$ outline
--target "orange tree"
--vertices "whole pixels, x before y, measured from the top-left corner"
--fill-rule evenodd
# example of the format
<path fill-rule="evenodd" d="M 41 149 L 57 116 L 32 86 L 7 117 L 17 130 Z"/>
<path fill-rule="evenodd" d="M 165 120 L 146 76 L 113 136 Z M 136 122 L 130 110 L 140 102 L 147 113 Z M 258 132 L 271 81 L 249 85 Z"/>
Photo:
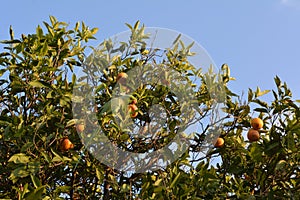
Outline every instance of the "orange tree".
<path fill-rule="evenodd" d="M 2 41 L 5 49 L 0 54 L 0 83 L 1 87 L 0 106 L 0 198 L 9 199 L 227 199 L 299 199 L 300 189 L 299 164 L 300 110 L 287 85 L 275 77 L 276 90 L 272 91 L 273 99 L 269 104 L 260 98 L 269 91 L 249 90 L 247 99 L 242 99 L 228 89 L 227 84 L 231 79 L 228 66 L 223 64 L 221 76 L 210 75 L 210 79 L 189 62 L 189 57 L 194 54 L 180 42 L 172 48 L 162 52 L 158 50 L 146 48 L 144 28 L 137 23 L 133 26 L 128 25 L 132 38 L 115 48 L 109 40 L 102 43 L 90 58 L 84 55 L 87 40 L 93 39 L 97 29 L 90 29 L 83 23 L 77 23 L 72 30 L 65 24 L 50 16 L 50 23 L 44 22 L 45 29 L 38 26 L 34 34 L 23 35 L 17 39 L 10 28 L 10 39 Z M 99 125 L 110 142 L 127 151 L 141 153 L 150 150 L 155 151 L 166 145 L 178 134 L 179 124 L 193 115 L 182 116 L 178 97 L 167 88 L 175 81 L 157 71 L 152 72 L 162 80 L 160 84 L 139 85 L 132 91 L 130 80 L 124 75 L 137 66 L 146 66 L 154 60 L 161 67 L 167 66 L 184 76 L 185 87 L 191 87 L 199 109 L 197 114 L 204 122 L 206 117 L 210 117 L 216 98 L 208 90 L 212 88 L 216 93 L 221 86 L 226 92 L 223 107 L 225 117 L 219 127 L 220 132 L 219 137 L 223 138 L 225 144 L 218 148 L 212 146 L 205 154 L 201 154 L 203 146 L 207 146 L 207 138 L 214 125 L 199 121 L 199 128 L 190 136 L 191 144 L 181 156 L 165 168 L 136 173 L 124 173 L 102 162 L 90 151 L 107 151 L 98 144 L 100 138 L 89 123 Z M 75 86 L 79 90 L 87 91 L 86 85 L 76 85 L 77 79 L 74 68 L 79 68 L 92 75 L 90 81 L 95 84 L 95 106 L 91 104 L 76 107 L 76 99 L 72 98 Z M 147 137 L 151 131 L 145 125 L 150 121 L 149 110 L 154 104 L 158 104 L 166 110 L 165 125 L 154 138 Z M 129 108 L 130 114 L 113 112 L 106 104 L 112 101 L 114 87 L 121 93 L 130 93 L 128 102 L 119 102 L 120 107 Z M 250 122 L 253 117 L 262 118 L 264 126 L 259 130 L 259 141 L 250 142 L 246 135 L 251 126 Z M 96 114 L 96 119 L 74 116 L 74 109 L 93 110 Z M 122 119 L 129 115 L 127 129 L 121 129 L 114 120 L 117 114 Z M 144 128 L 138 133 L 146 135 L 142 139 L 130 133 L 130 128 L 137 124 Z M 198 77 L 201 82 L 196 86 L 190 79 L 191 75 Z M 223 81 L 215 85 L 218 76 Z M 131 76 L 144 76 L 137 72 Z M 217 157 L 218 163 L 210 164 Z"/>

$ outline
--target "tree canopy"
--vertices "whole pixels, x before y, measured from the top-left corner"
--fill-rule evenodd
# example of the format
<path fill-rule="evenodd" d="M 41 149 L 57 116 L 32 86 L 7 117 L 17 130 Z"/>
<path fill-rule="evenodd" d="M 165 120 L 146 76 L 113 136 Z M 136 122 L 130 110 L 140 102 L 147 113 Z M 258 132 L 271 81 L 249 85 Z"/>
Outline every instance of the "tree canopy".
<path fill-rule="evenodd" d="M 194 55 L 189 44 L 184 44 L 178 39 L 172 48 L 162 51 L 158 49 L 149 48 L 150 44 L 145 43 L 147 37 L 144 33 L 144 27 L 139 24 L 127 25 L 131 33 L 130 40 L 122 42 L 120 46 L 114 46 L 111 40 L 106 40 L 87 57 L 86 52 L 88 41 L 94 38 L 97 28 L 91 29 L 82 22 L 77 22 L 74 28 L 70 29 L 69 25 L 51 16 L 49 22 L 44 22 L 43 27 L 37 26 L 35 33 L 29 34 L 16 38 L 11 27 L 9 31 L 10 39 L 0 41 L 4 46 L 0 54 L 0 199 L 173 199 L 300 199 L 300 139 L 300 116 L 299 101 L 293 99 L 292 94 L 286 83 L 281 81 L 279 77 L 274 78 L 276 89 L 269 91 L 261 91 L 259 87 L 255 89 L 248 89 L 247 97 L 239 96 L 228 88 L 228 84 L 232 79 L 228 64 L 222 64 L 220 74 L 204 73 L 193 66 L 189 59 Z M 108 165 L 102 158 L 111 154 L 102 140 L 103 136 L 94 126 L 101 127 L 101 132 L 119 149 L 137 154 L 149 151 L 154 152 L 166 146 L 180 134 L 180 141 L 189 140 L 189 144 L 183 152 L 164 168 L 150 169 L 154 165 L 145 159 L 130 163 L 135 170 L 142 166 L 145 170 L 128 173 Z M 215 110 L 214 105 L 219 99 L 223 105 L 222 110 L 225 114 L 217 127 L 218 137 L 223 139 L 224 143 L 218 146 L 206 139 L 216 126 L 207 121 Z M 149 111 L 154 108 L 159 115 L 162 107 L 165 111 L 163 127 L 146 127 L 151 119 Z M 257 141 L 251 141 L 247 136 L 248 131 L 254 129 L 251 118 L 261 118 L 262 122 Z M 187 137 L 181 134 L 180 124 L 189 124 L 197 116 L 197 128 Z M 182 108 L 188 109 L 185 96 L 179 98 L 178 94 L 188 94 L 196 112 L 183 113 Z M 116 112 L 106 103 L 113 102 L 116 96 L 128 93 L 127 98 L 114 104 L 120 110 Z M 147 84 L 142 81 L 135 85 L 137 79 L 148 80 L 143 76 L 149 72 L 153 73 L 153 81 Z M 144 137 L 139 137 L 129 132 L 137 126 L 144 128 L 138 131 Z M 273 98 L 269 103 L 260 98 L 267 93 L 271 94 Z M 89 77 L 79 77 L 76 69 L 89 73 Z M 117 162 L 126 163 L 126 156 L 113 157 Z M 76 99 L 78 93 L 90 100 L 82 104 L 80 98 Z M 182 84 L 174 90 L 178 82 L 176 74 L 180 74 Z M 172 69 L 176 73 L 166 74 L 164 68 Z M 194 84 L 190 77 L 198 77 L 198 84 Z M 200 154 L 208 145 L 210 149 L 204 154 Z M 87 87 L 89 81 L 95 88 Z M 91 118 L 89 111 L 96 113 Z M 166 161 L 170 157 L 157 159 Z M 154 63 L 158 68 L 150 68 Z M 152 162 L 160 162 L 152 158 Z M 117 124 L 116 118 L 121 119 Z M 217 159 L 218 163 L 211 163 Z"/>

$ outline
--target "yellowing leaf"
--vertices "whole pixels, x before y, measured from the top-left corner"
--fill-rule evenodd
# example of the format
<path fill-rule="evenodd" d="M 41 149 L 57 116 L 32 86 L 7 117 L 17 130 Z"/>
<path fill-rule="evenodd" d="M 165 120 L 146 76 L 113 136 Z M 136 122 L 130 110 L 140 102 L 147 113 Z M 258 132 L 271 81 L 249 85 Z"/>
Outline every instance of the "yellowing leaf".
<path fill-rule="evenodd" d="M 25 155 L 27 154 L 21 153 L 17 154 L 16 154 L 11 157 L 8 161 L 9 162 L 13 162 L 17 164 L 25 164 L 29 162 L 30 162 L 30 160 L 28 156 Z"/>

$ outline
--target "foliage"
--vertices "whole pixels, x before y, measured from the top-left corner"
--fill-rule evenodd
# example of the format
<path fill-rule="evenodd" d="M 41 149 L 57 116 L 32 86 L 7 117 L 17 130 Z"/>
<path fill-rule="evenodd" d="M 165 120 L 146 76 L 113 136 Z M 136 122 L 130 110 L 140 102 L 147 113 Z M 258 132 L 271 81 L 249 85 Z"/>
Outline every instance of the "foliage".
<path fill-rule="evenodd" d="M 249 89 L 247 99 L 243 100 L 227 87 L 228 82 L 233 79 L 230 75 L 229 67 L 224 63 L 220 77 L 196 70 L 187 59 L 194 54 L 190 51 L 191 46 L 187 46 L 178 40 L 172 48 L 165 52 L 155 49 L 146 49 L 144 26 L 139 26 L 138 22 L 133 26 L 127 24 L 132 34 L 131 40 L 115 48 L 110 40 L 103 42 L 93 56 L 88 57 L 84 54 L 87 42 L 91 39 L 98 29 L 90 29 L 83 23 L 77 23 L 71 31 L 66 23 L 57 21 L 54 17 L 50 17 L 50 24 L 44 22 L 45 29 L 38 26 L 34 34 L 22 35 L 20 39 L 15 38 L 12 28 L 10 28 L 10 39 L 2 41 L 6 48 L 0 55 L 0 113 L 0 198 L 9 199 L 192 199 L 299 199 L 300 189 L 300 155 L 298 151 L 300 144 L 300 109 L 286 83 L 282 83 L 278 76 L 274 78 L 277 90 L 272 90 L 273 100 L 269 103 L 262 100 L 261 96 L 269 92 Z M 97 113 L 97 120 L 107 136 L 121 148 L 135 152 L 143 152 L 158 149 L 167 144 L 177 133 L 178 121 L 187 119 L 192 116 L 177 117 L 181 115 L 176 96 L 167 87 L 171 81 L 158 71 L 152 73 L 163 79 L 165 84 L 149 85 L 142 85 L 133 91 L 130 100 L 136 99 L 139 114 L 133 120 L 135 124 L 145 125 L 149 120 L 148 112 L 152 105 L 157 103 L 167 110 L 166 127 L 156 136 L 155 141 L 149 139 L 141 140 L 120 129 L 113 121 L 115 115 L 106 105 L 113 97 L 113 90 L 117 85 L 117 75 L 121 72 L 128 72 L 135 67 L 151 65 L 154 59 L 160 67 L 168 66 L 184 75 L 185 86 L 193 89 L 192 93 L 197 101 L 201 118 L 210 117 L 213 110 L 213 104 L 221 98 L 210 94 L 218 94 L 220 85 L 215 82 L 220 78 L 224 81 L 221 86 L 226 90 L 224 109 L 226 116 L 222 124 L 222 132 L 220 136 L 226 141 L 223 148 L 212 148 L 207 155 L 200 158 L 202 147 L 212 125 L 200 122 L 199 128 L 192 139 L 192 143 L 187 152 L 166 168 L 144 173 L 124 174 L 105 165 L 91 155 L 83 145 L 75 127 L 76 117 L 72 113 L 72 100 L 73 90 L 76 85 L 76 74 L 73 68 L 80 68 L 92 74 L 92 80 L 97 87 L 95 99 L 97 107 L 86 107 L 87 111 L 94 108 Z M 264 122 L 259 141 L 250 143 L 245 136 L 250 127 L 251 117 L 260 117 Z M 76 146 L 68 151 L 60 151 L 60 140 L 67 136 Z M 199 86 L 192 83 L 191 76 L 197 77 L 201 82 Z M 217 157 L 221 161 L 214 165 L 209 164 Z M 133 83 L 128 83 L 124 91 L 129 90 Z M 142 71 L 131 76 L 144 76 Z M 208 93 L 208 87 L 213 89 L 215 93 Z"/>

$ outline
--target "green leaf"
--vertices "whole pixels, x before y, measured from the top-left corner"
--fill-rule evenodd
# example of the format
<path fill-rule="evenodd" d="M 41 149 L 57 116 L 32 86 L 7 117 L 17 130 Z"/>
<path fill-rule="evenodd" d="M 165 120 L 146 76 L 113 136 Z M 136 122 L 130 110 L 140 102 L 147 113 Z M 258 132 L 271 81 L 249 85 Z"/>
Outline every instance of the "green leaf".
<path fill-rule="evenodd" d="M 37 188 L 38 188 L 42 186 L 41 182 L 40 181 L 37 177 L 32 174 L 30 176 L 33 183 L 36 189 Z"/>
<path fill-rule="evenodd" d="M 74 126 L 78 120 L 76 119 L 72 119 L 68 121 L 66 125 L 66 127 Z"/>
<path fill-rule="evenodd" d="M 276 101 L 277 99 L 278 101 L 278 96 L 274 90 L 272 90 L 273 95 Z"/>
<path fill-rule="evenodd" d="M 30 162 L 30 156 L 29 158 L 26 154 L 22 153 L 17 153 L 19 154 L 15 154 L 7 161 L 10 162 L 14 162 L 16 164 L 25 164 Z"/>
<path fill-rule="evenodd" d="M 23 165 L 23 166 L 18 167 L 12 171 L 11 175 L 10 175 L 9 179 L 14 180 L 17 178 L 22 178 L 26 177 L 30 175 L 30 172 L 27 170 L 27 166 Z"/>
<path fill-rule="evenodd" d="M 101 169 L 96 168 L 96 176 L 100 182 L 104 179 L 104 176 L 103 171 L 99 170 Z"/>
<path fill-rule="evenodd" d="M 139 26 L 140 22 L 141 21 L 137 21 L 134 26 L 134 30 L 137 30 Z"/>
<path fill-rule="evenodd" d="M 158 193 L 163 192 L 161 191 L 165 188 L 162 186 L 157 186 L 159 187 L 155 187 L 153 191 L 154 193 Z"/>
<path fill-rule="evenodd" d="M 1 69 L 0 72 L 0 76 L 1 76 L 8 70 L 6 69 Z"/>
<path fill-rule="evenodd" d="M 46 97 L 47 99 L 51 99 L 51 98 L 55 97 L 55 91 L 51 90 L 50 93 L 49 91 Z"/>
<path fill-rule="evenodd" d="M 41 152 L 41 154 L 44 158 L 46 162 L 50 163 L 51 162 L 51 158 L 50 157 L 47 153 L 43 152 Z"/>
<path fill-rule="evenodd" d="M 51 148 L 51 152 L 55 155 L 54 156 L 52 160 L 52 162 L 59 162 L 63 161 L 63 158 L 57 153 L 52 149 Z"/>
<path fill-rule="evenodd" d="M 43 45 L 42 50 L 41 48 L 41 53 L 44 57 L 47 53 L 49 48 L 48 49 L 48 44 L 45 42 Z"/>
<path fill-rule="evenodd" d="M 42 199 L 42 196 L 45 191 L 46 186 L 43 186 L 39 187 L 29 193 L 25 195 L 25 200 L 35 200 Z"/>
<path fill-rule="evenodd" d="M 43 22 L 46 27 L 48 30 L 48 31 L 52 37 L 54 36 L 54 32 L 52 27 L 46 22 Z"/>
<path fill-rule="evenodd" d="M 181 37 L 181 34 L 179 34 L 173 42 L 172 45 L 174 45 L 178 42 Z"/>
<path fill-rule="evenodd" d="M 257 112 L 268 113 L 268 110 L 264 108 L 256 108 L 253 110 Z"/>
<path fill-rule="evenodd" d="M 255 99 L 251 102 L 254 102 L 265 108 L 268 108 L 268 104 L 265 102 L 258 99 Z"/>
<path fill-rule="evenodd" d="M 51 88 L 51 85 L 43 81 L 32 81 L 28 84 L 34 87 L 41 88 Z"/>
<path fill-rule="evenodd" d="M 126 23 L 124 24 L 131 30 L 133 30 L 132 26 L 130 24 Z"/>
<path fill-rule="evenodd" d="M 62 159 L 64 163 L 65 162 L 71 162 L 72 160 L 72 159 L 65 156 L 64 155 Z"/>
<path fill-rule="evenodd" d="M 49 16 L 51 23 L 53 26 L 56 24 L 57 20 L 54 16 Z"/>
<path fill-rule="evenodd" d="M 43 36 L 43 31 L 41 27 L 39 25 L 36 29 L 37 36 L 40 38 Z"/>
<path fill-rule="evenodd" d="M 26 168 L 28 171 L 29 172 L 32 174 L 34 174 L 38 172 L 40 168 L 40 162 L 36 161 L 28 163 L 28 166 L 27 164 Z"/>
<path fill-rule="evenodd" d="M 262 151 L 260 147 L 261 146 L 259 146 L 255 143 L 253 143 L 250 149 L 250 155 L 253 160 L 257 162 L 263 161 L 262 160 L 262 153 L 261 153 Z"/>
<path fill-rule="evenodd" d="M 0 57 L 10 56 L 9 55 L 11 54 L 7 52 L 0 52 Z"/>
<path fill-rule="evenodd" d="M 21 151 L 21 152 L 25 152 L 29 149 L 34 146 L 33 142 L 27 142 L 22 146 Z"/>
<path fill-rule="evenodd" d="M 57 187 L 54 191 L 56 193 L 66 193 L 70 191 L 71 189 L 71 187 L 69 186 L 61 186 Z"/>
<path fill-rule="evenodd" d="M 281 81 L 279 77 L 277 75 L 274 79 L 275 82 L 277 87 L 279 87 L 281 85 Z"/>
<path fill-rule="evenodd" d="M 170 185 L 170 188 L 173 188 L 181 174 L 180 172 L 179 172 L 174 179 Z"/>
<path fill-rule="evenodd" d="M 253 92 L 249 87 L 248 92 L 248 102 L 251 102 L 253 98 Z"/>
<path fill-rule="evenodd" d="M 263 91 L 259 91 L 256 95 L 257 97 L 262 96 L 270 92 L 270 90 L 265 90 Z"/>
<path fill-rule="evenodd" d="M 19 40 L 4 40 L 0 41 L 0 43 L 7 44 L 12 44 L 21 43 L 21 41 Z"/>
<path fill-rule="evenodd" d="M 90 30 L 92 31 L 91 32 L 93 35 L 97 33 L 98 32 L 98 28 L 94 28 Z"/>
<path fill-rule="evenodd" d="M 80 24 L 80 22 L 76 22 L 76 24 L 74 30 L 77 31 L 78 31 Z"/>
<path fill-rule="evenodd" d="M 10 33 L 11 40 L 15 39 L 14 38 L 14 32 L 12 26 L 10 25 L 9 33 Z"/>
<path fill-rule="evenodd" d="M 9 177 L 9 179 L 15 182 L 19 179 L 17 178 L 23 178 L 29 176 L 31 174 L 37 173 L 38 172 L 40 168 L 40 164 L 37 162 L 32 162 L 27 165 L 22 165 L 13 170 Z"/>
<path fill-rule="evenodd" d="M 294 136 L 292 132 L 288 132 L 286 136 L 287 142 L 287 146 L 289 149 L 294 151 L 295 149 L 296 151 L 296 146 Z"/>
<path fill-rule="evenodd" d="M 76 74 L 74 72 L 72 75 L 72 84 L 75 85 L 76 81 Z"/>

